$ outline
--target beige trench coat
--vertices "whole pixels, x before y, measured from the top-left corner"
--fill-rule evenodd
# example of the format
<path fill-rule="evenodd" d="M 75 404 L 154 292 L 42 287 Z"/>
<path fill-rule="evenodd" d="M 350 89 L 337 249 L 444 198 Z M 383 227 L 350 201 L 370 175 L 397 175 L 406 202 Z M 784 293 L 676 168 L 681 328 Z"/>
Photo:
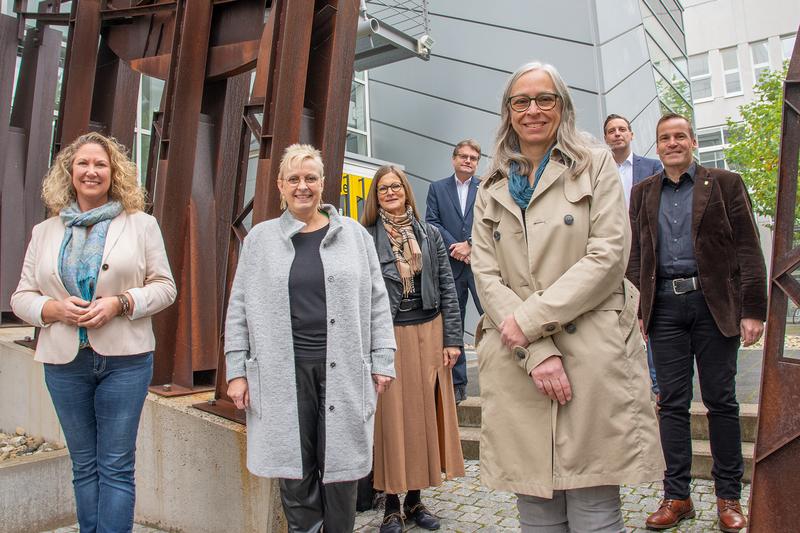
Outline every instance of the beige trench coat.
<path fill-rule="evenodd" d="M 646 353 L 637 322 L 638 292 L 624 277 L 630 246 L 630 226 L 618 172 L 607 149 L 594 149 L 591 166 L 579 176 L 571 176 L 557 145 L 522 220 L 521 210 L 509 195 L 507 178 L 499 173 L 484 179 L 477 195 L 473 232 L 472 267 L 484 312 L 476 333 L 482 403 L 481 482 L 494 489 L 549 498 L 554 490 L 662 480 L 664 467 L 654 407 L 651 402 Z M 538 391 L 528 373 L 551 355 L 560 356 L 574 393 L 571 401 L 562 407 Z M 496 325 L 512 313 L 531 344 L 524 350 L 510 350 L 502 345 Z"/>

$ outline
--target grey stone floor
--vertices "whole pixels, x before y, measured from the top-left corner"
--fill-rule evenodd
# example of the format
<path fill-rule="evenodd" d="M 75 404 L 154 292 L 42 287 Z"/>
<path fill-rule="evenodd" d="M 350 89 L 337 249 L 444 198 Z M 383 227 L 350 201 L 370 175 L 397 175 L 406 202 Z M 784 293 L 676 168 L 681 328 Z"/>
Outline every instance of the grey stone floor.
<path fill-rule="evenodd" d="M 441 531 L 454 532 L 488 532 L 519 531 L 518 515 L 513 494 L 489 490 L 479 485 L 479 466 L 477 461 L 466 461 L 466 477 L 444 482 L 441 486 L 423 491 L 423 500 L 432 512 L 442 520 Z M 643 527 L 647 515 L 657 509 L 661 495 L 661 482 L 621 487 L 621 493 L 623 514 L 628 532 L 638 533 L 648 531 Z M 711 481 L 695 480 L 692 484 L 692 495 L 697 513 L 696 519 L 683 521 L 679 526 L 665 531 L 672 533 L 718 531 L 716 516 L 716 502 Z M 355 532 L 372 533 L 378 530 L 383 514 L 380 510 L 361 513 L 357 516 Z M 744 485 L 742 503 L 746 507 L 749 498 L 750 486 Z M 417 527 L 406 524 L 406 530 L 424 531 Z"/>

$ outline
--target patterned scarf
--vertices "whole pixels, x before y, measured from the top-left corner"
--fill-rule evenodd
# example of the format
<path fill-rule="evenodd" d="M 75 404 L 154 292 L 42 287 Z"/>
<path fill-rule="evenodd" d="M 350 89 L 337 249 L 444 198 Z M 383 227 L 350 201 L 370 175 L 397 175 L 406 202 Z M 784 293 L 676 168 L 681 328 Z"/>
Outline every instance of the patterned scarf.
<path fill-rule="evenodd" d="M 422 271 L 422 254 L 413 229 L 414 212 L 409 205 L 404 215 L 393 215 L 380 208 L 379 214 L 390 241 L 393 253 L 396 259 L 396 266 L 403 285 L 403 296 L 406 297 L 414 292 L 414 276 Z"/>
<path fill-rule="evenodd" d="M 550 159 L 551 150 L 547 151 L 545 156 L 540 163 L 536 171 L 533 185 L 531 187 L 527 176 L 523 176 L 519 174 L 519 167 L 517 163 L 511 162 L 509 170 L 509 192 L 515 202 L 523 211 L 527 209 L 533 194 L 544 171 Z"/>
<path fill-rule="evenodd" d="M 108 228 L 112 219 L 122 211 L 122 205 L 116 201 L 111 201 L 99 207 L 82 212 L 75 201 L 60 212 L 60 217 L 66 228 L 59 252 L 59 269 L 61 277 L 69 294 L 87 301 L 92 301 L 101 264 Z M 89 343 L 86 328 L 81 327 L 78 332 L 81 344 Z M 92 231 L 87 231 L 88 226 L 93 226 Z"/>

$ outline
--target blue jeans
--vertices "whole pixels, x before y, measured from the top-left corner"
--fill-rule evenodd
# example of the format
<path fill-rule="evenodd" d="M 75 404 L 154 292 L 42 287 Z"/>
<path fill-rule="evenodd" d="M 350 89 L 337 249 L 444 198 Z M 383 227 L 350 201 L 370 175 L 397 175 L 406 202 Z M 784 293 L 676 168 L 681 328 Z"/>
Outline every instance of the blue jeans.
<path fill-rule="evenodd" d="M 74 360 L 66 364 L 44 364 L 45 380 L 65 436 L 72 461 L 73 481 L 79 525 L 82 533 L 128 532 L 132 530 L 135 498 L 134 471 L 136 439 L 140 417 L 153 369 L 153 352 L 129 356 L 103 356 L 88 348 L 80 350 Z"/>

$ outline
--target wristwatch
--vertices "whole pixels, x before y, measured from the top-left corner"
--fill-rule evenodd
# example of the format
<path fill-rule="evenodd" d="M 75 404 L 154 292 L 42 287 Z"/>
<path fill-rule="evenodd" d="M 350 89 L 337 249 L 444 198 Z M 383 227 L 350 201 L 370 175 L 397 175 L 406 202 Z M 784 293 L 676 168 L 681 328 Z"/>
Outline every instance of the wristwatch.
<path fill-rule="evenodd" d="M 472 238 L 470 235 L 467 239 L 467 243 L 471 246 L 472 246 Z"/>

